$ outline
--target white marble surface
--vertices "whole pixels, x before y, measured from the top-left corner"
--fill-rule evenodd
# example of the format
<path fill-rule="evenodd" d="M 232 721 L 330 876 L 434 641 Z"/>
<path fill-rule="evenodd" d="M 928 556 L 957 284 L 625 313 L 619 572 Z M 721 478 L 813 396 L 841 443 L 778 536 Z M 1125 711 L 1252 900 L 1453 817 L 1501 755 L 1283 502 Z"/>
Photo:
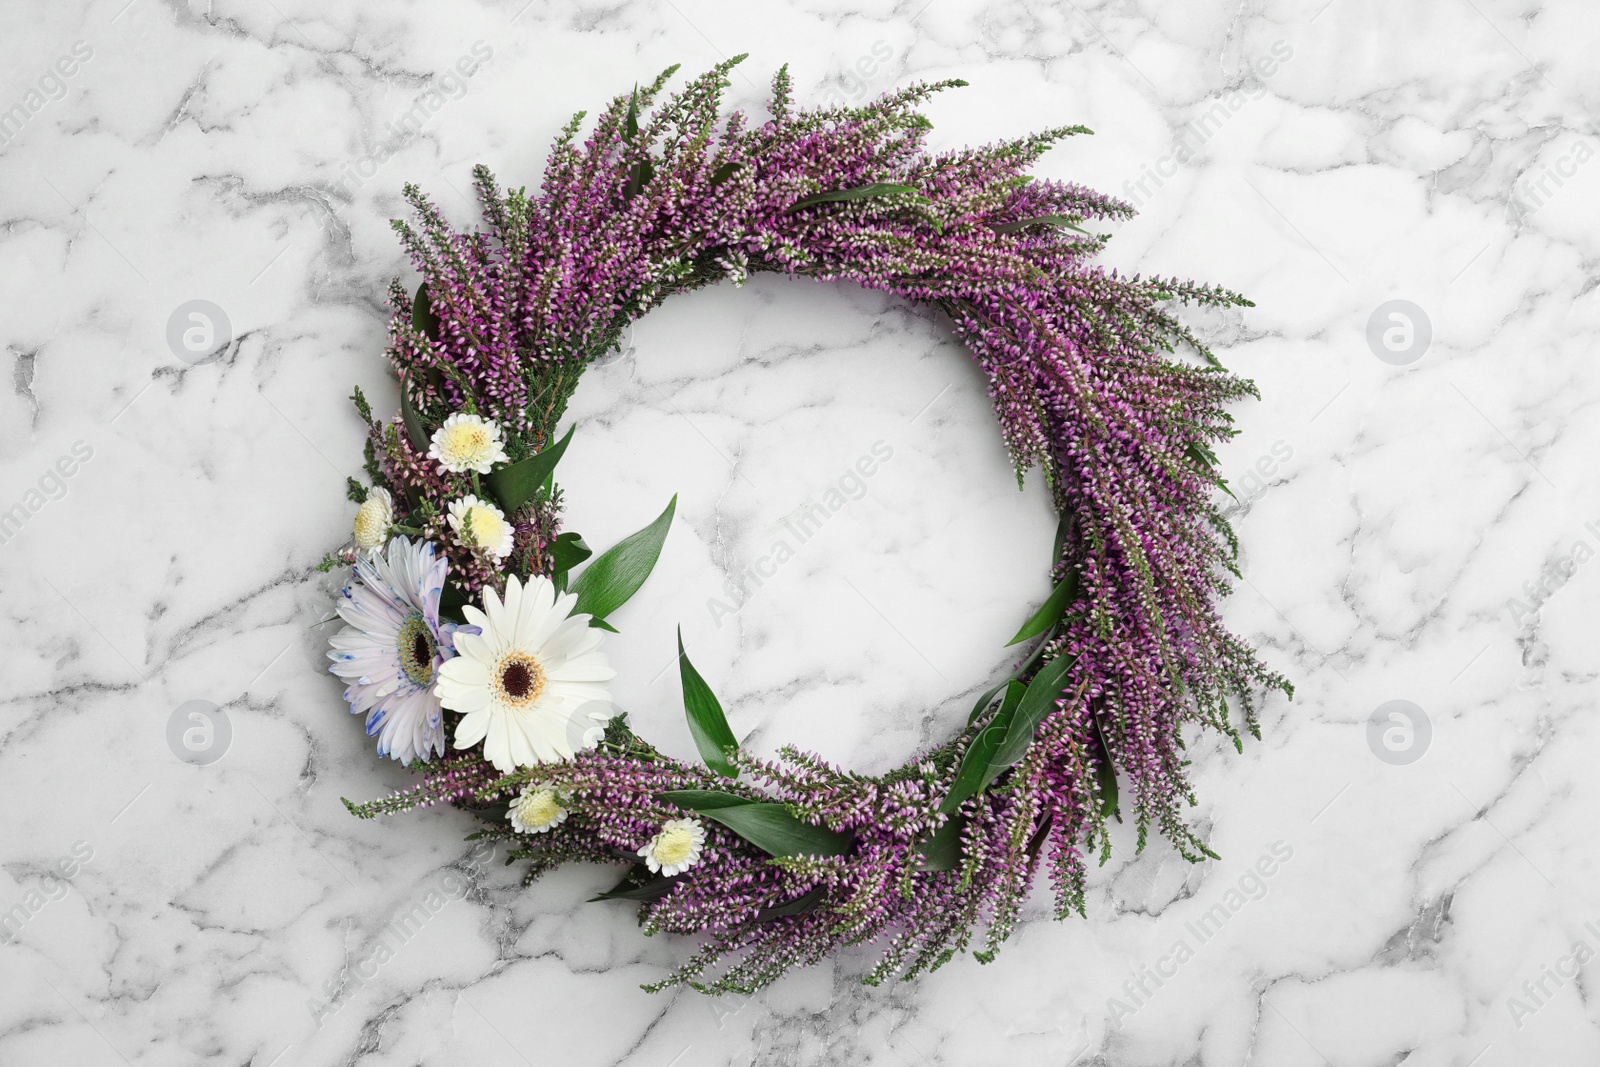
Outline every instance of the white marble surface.
<path fill-rule="evenodd" d="M 0 167 L 0 506 L 28 512 L 0 552 L 5 668 L 0 730 L 0 918 L 0 1064 L 679 1064 L 1517 1065 L 1593 1063 L 1600 1050 L 1590 955 L 1600 947 L 1595 755 L 1600 513 L 1596 262 L 1600 255 L 1597 13 L 1581 0 L 1130 4 L 925 3 L 384 4 L 17 0 L 3 8 Z M 454 811 L 360 824 L 338 804 L 395 787 L 319 667 L 326 588 L 309 569 L 348 529 L 342 479 L 359 468 L 360 427 L 344 398 L 356 382 L 388 408 L 380 298 L 403 263 L 387 224 L 409 179 L 468 222 L 468 169 L 483 160 L 509 183 L 534 183 L 558 124 L 676 60 L 695 71 L 744 50 L 736 102 L 759 106 L 772 69 L 790 60 L 804 99 L 856 98 L 918 78 L 968 78 L 930 110 L 945 147 L 1072 121 L 1098 130 L 1048 155 L 1042 171 L 1131 197 L 1144 211 L 1111 244 L 1117 265 L 1228 283 L 1259 306 L 1204 323 L 1224 359 L 1261 385 L 1222 461 L 1239 492 L 1245 574 L 1226 616 L 1300 686 L 1241 757 L 1209 737 L 1193 747 L 1201 824 L 1223 860 L 1191 868 L 1158 843 L 1137 857 L 1128 838 L 1093 880 L 1088 920 L 1054 923 L 1042 898 L 994 965 L 962 959 L 916 985 L 863 989 L 860 954 L 794 976 L 749 1002 L 640 993 L 690 946 L 639 935 L 627 906 L 581 903 L 612 871 L 565 870 L 530 892 L 460 841 L 470 822 Z M 638 325 L 631 354 L 591 373 L 574 403 L 584 422 L 565 464 L 571 526 L 606 544 L 681 494 L 679 517 L 657 576 L 619 618 L 622 703 L 672 752 L 691 752 L 670 665 L 674 623 L 753 747 L 801 741 L 860 769 L 885 769 L 952 728 L 1043 580 L 1052 522 L 1038 483 L 1016 492 L 975 372 L 931 317 L 865 293 L 769 280 L 681 299 Z M 811 542 L 718 626 L 705 603 L 879 440 L 894 456 Z M 168 350 L 168 316 L 195 298 L 224 308 L 234 341 L 223 361 L 191 368 Z M 191 699 L 222 705 L 233 733 L 222 759 L 192 767 L 168 749 L 168 719 Z M 1365 336 L 1375 308 L 1410 300 L 1431 320 L 1431 347 L 1407 366 L 1377 359 Z M 1432 726 L 1423 758 L 1399 766 L 1369 748 L 1368 717 L 1395 698 L 1415 702 Z M 420 904 L 426 921 L 404 936 L 392 924 Z M 420 132 L 394 131 L 420 100 Z"/>

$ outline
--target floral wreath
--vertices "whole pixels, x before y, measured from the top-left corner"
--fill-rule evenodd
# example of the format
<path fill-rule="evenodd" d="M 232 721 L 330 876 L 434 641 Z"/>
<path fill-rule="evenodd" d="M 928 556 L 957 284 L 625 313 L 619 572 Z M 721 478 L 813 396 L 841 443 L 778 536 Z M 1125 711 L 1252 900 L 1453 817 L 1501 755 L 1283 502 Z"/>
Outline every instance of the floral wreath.
<path fill-rule="evenodd" d="M 612 102 L 580 144 L 580 112 L 556 139 L 540 194 L 501 190 L 485 167 L 474 171 L 488 232 L 456 232 L 415 186 L 404 191 L 419 221 L 393 223 L 423 281 L 413 298 L 395 281 L 388 354 L 400 377 L 401 414 L 378 422 L 358 389 L 353 399 L 369 429 L 352 544 L 323 560 L 324 569 L 353 564 L 329 658 L 380 753 L 424 775 L 414 786 L 349 810 L 367 818 L 448 802 L 488 821 L 472 838 L 507 841 L 531 880 L 568 861 L 631 864 L 618 886 L 594 899 L 636 901 L 644 931 L 702 935 L 701 947 L 651 991 L 683 983 L 708 992 L 748 992 L 857 942 L 883 946 L 867 982 L 923 974 L 971 947 L 987 962 L 1009 934 L 1039 868 L 1047 868 L 1059 917 L 1084 910 L 1086 855 L 1110 856 L 1106 819 L 1130 814 L 1142 850 L 1152 825 L 1192 862 L 1214 855 L 1182 818 L 1179 802 L 1196 803 L 1185 774 L 1182 726 L 1213 727 L 1241 744 L 1229 707 L 1257 735 L 1254 693 L 1292 687 L 1222 625 L 1215 605 L 1236 570 L 1237 543 L 1212 491 L 1224 488 L 1211 447 L 1234 434 L 1226 406 L 1255 388 L 1227 372 L 1163 304 L 1249 305 L 1232 291 L 1169 279 L 1120 276 L 1089 263 L 1109 238 L 1082 225 L 1132 216 L 1130 206 L 1082 187 L 1024 174 L 1056 140 L 1089 130 L 1067 126 L 979 148 L 930 154 L 918 103 L 961 80 L 916 85 L 863 106 L 794 110 L 786 68 L 775 75 L 769 119 L 751 129 L 743 112 L 721 118 L 719 105 L 738 57 L 713 69 L 650 111 L 674 69 Z M 881 777 L 856 774 L 788 746 L 772 760 L 741 749 L 715 696 L 678 645 L 683 704 L 704 767 L 669 758 L 641 739 L 607 701 L 614 671 L 601 647 L 612 616 L 646 580 L 666 539 L 677 498 L 650 524 L 598 556 L 560 521 L 563 496 L 552 475 L 574 431 L 556 430 L 585 365 L 618 346 L 625 327 L 669 296 L 762 271 L 857 283 L 942 310 L 985 373 L 1017 475 L 1038 464 L 1061 520 L 1051 561 L 1054 590 L 1012 640 L 1028 650 L 1009 676 L 981 695 L 962 733 Z"/>

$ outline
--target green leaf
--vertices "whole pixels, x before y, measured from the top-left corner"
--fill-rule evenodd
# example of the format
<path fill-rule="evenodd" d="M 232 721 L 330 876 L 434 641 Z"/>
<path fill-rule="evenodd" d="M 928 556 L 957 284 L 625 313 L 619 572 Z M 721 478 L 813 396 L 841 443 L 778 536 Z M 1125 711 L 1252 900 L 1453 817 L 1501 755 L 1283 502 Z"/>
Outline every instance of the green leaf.
<path fill-rule="evenodd" d="M 1076 655 L 1061 654 L 1055 658 L 1035 675 L 1017 706 L 1004 739 L 993 755 L 986 785 L 1001 771 L 1017 762 L 1025 752 L 1038 726 L 1055 707 L 1055 703 L 1062 693 L 1068 674 L 1077 661 Z"/>
<path fill-rule="evenodd" d="M 763 922 L 778 918 L 798 915 L 815 909 L 826 895 L 826 886 L 817 886 L 801 896 L 781 904 L 763 910 L 754 917 L 753 922 Z"/>
<path fill-rule="evenodd" d="M 854 842 L 854 835 L 834 831 L 822 826 L 805 822 L 792 815 L 784 805 L 777 803 L 754 803 L 703 811 L 706 816 L 724 825 L 746 840 L 774 856 L 843 856 Z"/>
<path fill-rule="evenodd" d="M 711 689 L 691 663 L 684 650 L 680 626 L 678 630 L 679 663 L 684 705 L 689 728 L 698 749 L 707 766 L 724 777 L 737 778 L 739 773 L 728 757 L 728 750 L 738 749 L 737 741 L 726 719 L 723 709 Z"/>
<path fill-rule="evenodd" d="M 849 189 L 836 190 L 815 194 L 804 198 L 791 205 L 788 211 L 793 211 L 823 203 L 848 201 L 882 196 L 903 195 L 920 195 L 916 189 L 907 185 L 888 183 L 872 183 L 867 185 Z"/>
<path fill-rule="evenodd" d="M 1078 591 L 1078 577 L 1075 569 L 1061 580 L 1043 604 L 1008 643 L 1008 647 L 1022 642 L 1046 632 L 1059 621 L 1068 605 L 1076 600 Z"/>
<path fill-rule="evenodd" d="M 656 901 L 666 896 L 679 881 L 678 877 L 651 876 L 648 868 L 643 864 L 636 864 L 614 888 L 589 898 L 589 902 L 613 900 Z"/>
<path fill-rule="evenodd" d="M 499 469 L 486 476 L 485 483 L 509 516 L 535 495 L 546 483 L 567 447 L 575 430 L 575 423 L 560 440 L 527 458 Z"/>
<path fill-rule="evenodd" d="M 665 791 L 656 795 L 657 799 L 704 815 L 727 826 L 740 836 L 775 856 L 806 855 L 843 855 L 853 840 L 853 835 L 840 833 L 796 819 L 783 804 L 755 801 L 730 793 L 717 790 L 686 789 Z"/>
<path fill-rule="evenodd" d="M 412 311 L 413 327 L 431 340 L 438 341 L 440 332 L 440 320 L 431 308 L 431 299 L 428 295 L 426 285 L 420 285 L 414 298 Z"/>
<path fill-rule="evenodd" d="M 1226 480 L 1216 473 L 1218 462 L 1214 452 L 1202 442 L 1191 442 L 1184 451 L 1199 466 L 1207 471 L 1222 490 L 1237 501 L 1238 499 L 1229 486 Z"/>
<path fill-rule="evenodd" d="M 1000 773 L 1020 759 L 1031 741 L 1037 727 L 1054 707 L 1077 656 L 1061 654 L 1041 669 L 1026 687 L 1019 680 L 1008 683 L 1005 700 L 988 725 L 978 732 L 964 755 L 954 783 L 941 805 L 941 811 L 952 814 L 962 802 L 986 788 Z"/>
<path fill-rule="evenodd" d="M 1085 236 L 1095 236 L 1071 221 L 1068 217 L 1056 214 L 1050 214 L 1013 221 L 992 227 L 996 233 L 1008 234 L 1016 233 L 1036 225 L 1048 225 L 1072 230 Z"/>
<path fill-rule="evenodd" d="M 629 106 L 625 119 L 624 128 L 624 140 L 631 143 L 638 134 L 638 88 L 636 83 L 631 96 Z"/>
<path fill-rule="evenodd" d="M 995 696 L 1005 689 L 1008 683 L 1030 675 L 1041 659 L 1056 635 L 1057 628 L 1053 626 L 1044 635 L 1021 665 L 1006 679 L 1001 681 L 985 693 L 979 700 L 969 716 L 969 725 L 977 721 L 992 703 Z"/>
<path fill-rule="evenodd" d="M 442 588 L 438 606 L 441 612 L 448 613 L 454 618 L 462 618 L 460 608 L 470 602 L 467 597 L 456 585 L 447 581 Z"/>
<path fill-rule="evenodd" d="M 1102 744 L 1099 748 L 1096 775 L 1100 796 L 1100 812 L 1102 819 L 1117 815 L 1119 802 L 1117 777 L 1113 766 Z"/>
<path fill-rule="evenodd" d="M 401 413 L 406 429 L 414 447 L 426 453 L 430 445 L 430 438 L 411 399 L 406 377 L 402 376 L 400 387 Z"/>
<path fill-rule="evenodd" d="M 489 804 L 484 807 L 463 807 L 462 809 L 474 816 L 494 826 L 503 827 L 508 825 L 506 817 L 509 810 L 509 802 L 502 801 Z"/>
<path fill-rule="evenodd" d="M 703 811 L 755 803 L 748 798 L 717 790 L 685 789 L 666 791 L 656 794 L 656 799 L 679 806 L 688 810 Z"/>
<path fill-rule="evenodd" d="M 985 692 L 978 700 L 969 716 L 969 725 L 975 722 L 992 703 L 995 696 L 1005 689 L 1011 680 L 1009 678 L 998 683 Z"/>
<path fill-rule="evenodd" d="M 709 183 L 709 188 L 714 189 L 727 180 L 741 168 L 742 164 L 737 162 L 729 162 L 721 165 L 714 173 Z"/>
<path fill-rule="evenodd" d="M 592 551 L 580 535 L 574 532 L 565 532 L 557 536 L 551 547 L 555 567 L 559 570 L 568 570 L 592 556 Z"/>
<path fill-rule="evenodd" d="M 983 789 L 992 779 L 988 769 L 995 753 L 1008 733 L 1017 707 L 1028 688 L 1022 682 L 1013 680 L 1007 683 L 1003 702 L 990 723 L 978 732 L 966 751 L 952 787 L 939 807 L 946 814 L 953 813 L 963 802 Z"/>
<path fill-rule="evenodd" d="M 1064 514 L 1058 522 L 1057 530 L 1054 536 L 1051 563 L 1053 567 L 1062 557 L 1063 551 L 1070 529 L 1069 518 Z"/>
<path fill-rule="evenodd" d="M 657 561 L 673 517 L 677 498 L 675 494 L 664 511 L 650 525 L 623 539 L 589 564 L 572 585 L 572 591 L 579 597 L 573 612 L 591 614 L 598 624 L 635 594 L 650 574 Z"/>
<path fill-rule="evenodd" d="M 1213 451 L 1203 442 L 1196 441 L 1189 444 L 1185 450 L 1186 454 L 1200 466 L 1205 467 L 1215 467 L 1217 459 Z"/>
<path fill-rule="evenodd" d="M 646 157 L 632 167 L 625 188 L 624 194 L 626 199 L 631 199 L 640 193 L 653 178 L 655 173 L 653 161 Z"/>
<path fill-rule="evenodd" d="M 774 856 L 837 856 L 846 854 L 855 836 L 797 819 L 782 803 L 752 802 L 727 793 L 705 790 L 678 790 L 660 793 L 659 798 L 697 812 L 727 827 L 744 839 Z"/>
<path fill-rule="evenodd" d="M 553 564 L 552 580 L 558 595 L 566 592 L 569 573 L 571 569 L 593 555 L 592 551 L 580 535 L 574 532 L 567 532 L 557 535 L 550 547 Z"/>
<path fill-rule="evenodd" d="M 966 820 L 952 817 L 919 846 L 918 851 L 921 855 L 920 869 L 927 871 L 954 870 L 960 863 L 960 835 Z"/>

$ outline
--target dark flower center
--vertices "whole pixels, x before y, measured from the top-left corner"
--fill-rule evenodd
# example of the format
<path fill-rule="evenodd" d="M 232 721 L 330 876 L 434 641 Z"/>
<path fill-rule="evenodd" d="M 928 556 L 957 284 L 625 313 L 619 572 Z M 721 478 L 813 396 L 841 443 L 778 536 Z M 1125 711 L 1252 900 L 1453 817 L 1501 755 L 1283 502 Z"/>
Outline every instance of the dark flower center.
<path fill-rule="evenodd" d="M 527 708 L 538 700 L 546 684 L 544 669 L 537 659 L 523 651 L 515 650 L 505 654 L 496 665 L 492 688 L 500 701 L 514 708 Z"/>
<path fill-rule="evenodd" d="M 426 688 L 434 682 L 434 660 L 437 650 L 437 643 L 426 621 L 420 613 L 413 612 L 402 624 L 399 630 L 396 648 L 402 671 L 413 684 L 420 688 Z"/>
<path fill-rule="evenodd" d="M 518 699 L 525 697 L 531 689 L 533 684 L 533 677 L 526 664 L 517 660 L 508 665 L 505 669 L 502 676 L 502 686 L 509 695 Z"/>

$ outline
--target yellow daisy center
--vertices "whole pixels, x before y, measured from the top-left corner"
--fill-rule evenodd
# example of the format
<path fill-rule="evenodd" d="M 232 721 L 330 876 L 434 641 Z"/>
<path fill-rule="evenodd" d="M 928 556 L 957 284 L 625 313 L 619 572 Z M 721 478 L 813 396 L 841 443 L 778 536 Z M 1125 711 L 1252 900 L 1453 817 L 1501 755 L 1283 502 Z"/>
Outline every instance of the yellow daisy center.
<path fill-rule="evenodd" d="M 492 436 L 484 425 L 476 423 L 462 423 L 448 428 L 442 433 L 440 441 L 440 453 L 445 462 L 455 465 L 480 463 L 489 456 L 492 445 Z"/>
<path fill-rule="evenodd" d="M 481 505 L 475 505 L 466 509 L 467 520 L 470 524 L 471 540 L 479 546 L 491 546 L 499 544 L 508 525 L 489 508 Z"/>
<path fill-rule="evenodd" d="M 370 497 L 359 506 L 354 522 L 354 536 L 358 546 L 362 548 L 373 548 L 382 543 L 391 520 L 389 509 L 381 500 L 374 496 Z"/>
<path fill-rule="evenodd" d="M 657 862 L 664 866 L 676 866 L 689 858 L 694 848 L 694 839 L 690 830 L 683 826 L 673 826 L 662 831 L 658 836 L 653 852 Z"/>
<path fill-rule="evenodd" d="M 538 660 L 524 652 L 512 651 L 503 656 L 495 666 L 491 687 L 497 700 L 503 704 L 518 709 L 526 707 L 538 699 L 546 684 L 546 675 Z"/>
<path fill-rule="evenodd" d="M 520 798 L 517 802 L 517 817 L 523 825 L 535 828 L 540 828 L 551 824 L 559 817 L 563 810 L 553 790 L 544 789 Z"/>

